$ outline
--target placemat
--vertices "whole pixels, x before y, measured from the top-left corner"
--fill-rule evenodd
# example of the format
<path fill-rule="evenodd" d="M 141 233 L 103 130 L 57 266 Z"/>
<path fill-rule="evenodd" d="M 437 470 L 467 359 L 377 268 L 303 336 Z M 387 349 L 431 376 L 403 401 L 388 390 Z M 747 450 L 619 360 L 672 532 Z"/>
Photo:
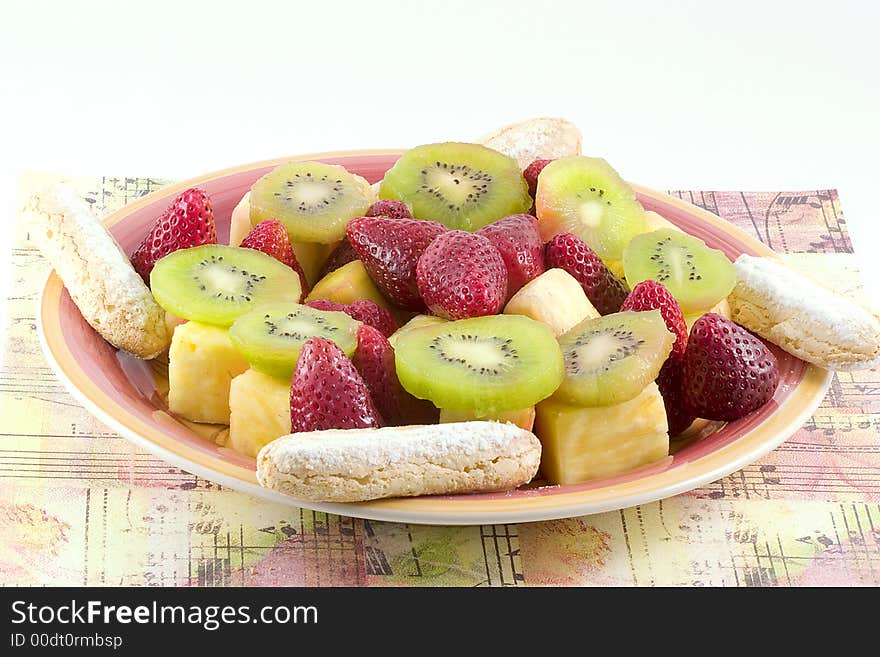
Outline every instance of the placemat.
<path fill-rule="evenodd" d="M 181 471 L 120 438 L 85 411 L 54 377 L 41 352 L 35 326 L 36 303 L 48 267 L 16 220 L 12 240 L 12 275 L 0 380 L 0 585 L 266 585 L 421 586 L 665 585 L 709 586 L 880 585 L 880 372 L 838 373 L 824 402 L 807 424 L 767 457 L 722 480 L 674 498 L 613 512 L 549 522 L 471 527 L 436 527 L 365 521 L 264 502 Z M 838 195 L 833 189 L 795 192 L 671 192 L 734 223 L 784 255 L 790 265 L 811 273 L 854 297 L 861 291 Z M 150 178 L 66 176 L 102 214 L 168 183 Z M 33 189 L 63 177 L 37 173 L 21 179 L 21 200 Z"/>

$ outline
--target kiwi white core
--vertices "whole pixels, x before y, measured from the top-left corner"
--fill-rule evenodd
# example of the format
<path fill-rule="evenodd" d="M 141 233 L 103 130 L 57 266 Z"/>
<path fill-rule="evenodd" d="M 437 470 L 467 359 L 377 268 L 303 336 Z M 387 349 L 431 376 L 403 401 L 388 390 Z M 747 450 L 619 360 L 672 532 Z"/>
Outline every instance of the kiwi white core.
<path fill-rule="evenodd" d="M 427 168 L 422 171 L 423 180 L 422 191 L 447 201 L 450 209 L 476 202 L 479 197 L 487 192 L 489 184 L 494 180 L 491 175 L 480 171 L 476 171 L 467 166 L 437 162 L 434 167 Z"/>
<path fill-rule="evenodd" d="M 439 336 L 432 341 L 429 348 L 436 351 L 440 356 L 449 361 L 457 363 L 463 367 L 482 374 L 497 374 L 511 369 L 517 357 L 517 352 L 511 345 L 512 341 L 498 338 L 470 335 Z"/>
<path fill-rule="evenodd" d="M 600 225 L 604 211 L 602 203 L 596 200 L 589 200 L 579 206 L 579 217 L 582 224 L 591 227 L 597 227 Z"/>
<path fill-rule="evenodd" d="M 253 293 L 254 285 L 266 277 L 248 273 L 234 265 L 221 265 L 222 257 L 217 258 L 213 257 L 201 263 L 196 273 L 195 277 L 201 288 L 205 292 L 211 297 L 221 298 L 232 301 L 238 298 L 249 301 Z"/>

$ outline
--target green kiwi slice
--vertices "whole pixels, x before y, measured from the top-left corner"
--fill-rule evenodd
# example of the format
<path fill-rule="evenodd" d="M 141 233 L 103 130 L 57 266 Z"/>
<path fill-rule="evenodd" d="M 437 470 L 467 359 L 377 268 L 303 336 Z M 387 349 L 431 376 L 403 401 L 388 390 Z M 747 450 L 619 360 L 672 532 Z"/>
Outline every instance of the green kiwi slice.
<path fill-rule="evenodd" d="M 570 232 L 581 238 L 604 260 L 619 260 L 625 247 L 634 236 L 646 230 L 645 213 L 633 190 L 605 160 L 581 156 L 573 156 L 555 160 L 546 166 L 539 175 L 536 193 L 535 205 L 542 237 L 547 241 L 560 232 Z"/>
<path fill-rule="evenodd" d="M 583 321 L 558 338 L 565 364 L 564 379 L 557 392 L 558 397 L 571 404 L 583 406 L 607 406 L 621 403 L 634 398 L 656 378 L 672 347 L 675 337 L 668 329 L 659 310 L 643 311 L 626 311 Z"/>
<path fill-rule="evenodd" d="M 292 375 L 303 344 L 310 338 L 319 337 L 331 340 L 349 357 L 353 354 L 357 346 L 357 330 L 361 323 L 342 312 L 317 310 L 300 304 L 281 303 L 264 306 L 238 318 L 230 328 L 229 333 L 232 343 L 254 369 L 273 376 L 288 378 Z"/>
<path fill-rule="evenodd" d="M 279 166 L 256 181 L 250 191 L 250 217 L 252 226 L 268 218 L 276 218 L 284 224 L 293 241 L 329 244 L 341 240 L 345 235 L 345 227 L 350 219 L 365 214 L 374 199 L 367 180 L 349 173 L 344 167 L 316 162 L 291 162 Z"/>
<path fill-rule="evenodd" d="M 408 150 L 386 174 L 381 184 L 379 193 L 380 199 L 396 199 L 410 204 L 415 218 L 438 221 L 453 229 L 474 231 L 489 223 L 508 215 L 527 212 L 532 204 L 527 185 L 515 160 L 484 146 L 467 143 L 448 142 L 424 145 Z"/>
<path fill-rule="evenodd" d="M 430 400 L 439 408 L 471 410 L 480 415 L 529 407 L 552 394 L 562 380 L 563 364 L 560 349 L 549 326 L 523 316 L 499 315 L 473 318 L 416 328 L 401 334 L 396 341 L 395 356 L 397 375 L 403 387 L 417 398 Z"/>
<path fill-rule="evenodd" d="M 151 290 L 158 304 L 167 311 L 181 318 L 227 327 L 238 317 L 263 304 L 283 301 L 294 303 L 300 301 L 301 287 L 299 276 L 290 268 L 272 257 L 252 249 L 211 244 L 174 251 L 157 262 L 150 275 Z"/>
<path fill-rule="evenodd" d="M 700 239 L 673 229 L 661 229 L 634 237 L 623 253 L 623 266 L 628 284 L 632 287 L 645 280 L 652 279 L 663 284 L 677 300 L 685 315 L 708 310 L 732 292 L 736 280 L 735 271 L 731 262 L 722 251 L 710 248 Z"/>

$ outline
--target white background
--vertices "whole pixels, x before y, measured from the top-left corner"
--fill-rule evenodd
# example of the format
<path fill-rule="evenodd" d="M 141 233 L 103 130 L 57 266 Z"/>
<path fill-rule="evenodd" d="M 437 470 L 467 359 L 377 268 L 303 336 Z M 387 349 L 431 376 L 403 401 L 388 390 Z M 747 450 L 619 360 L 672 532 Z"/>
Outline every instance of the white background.
<path fill-rule="evenodd" d="M 403 147 L 436 140 L 471 139 L 502 124 L 537 115 L 566 116 L 583 128 L 586 153 L 604 156 L 628 179 L 659 189 L 795 190 L 837 187 L 872 300 L 880 307 L 880 191 L 877 153 L 880 148 L 880 8 L 871 1 L 773 2 L 609 2 L 532 0 L 427 2 L 362 1 L 114 2 L 0 0 L 0 206 L 10 222 L 14 214 L 14 179 L 23 170 L 183 178 L 245 162 L 296 153 L 355 148 Z"/>

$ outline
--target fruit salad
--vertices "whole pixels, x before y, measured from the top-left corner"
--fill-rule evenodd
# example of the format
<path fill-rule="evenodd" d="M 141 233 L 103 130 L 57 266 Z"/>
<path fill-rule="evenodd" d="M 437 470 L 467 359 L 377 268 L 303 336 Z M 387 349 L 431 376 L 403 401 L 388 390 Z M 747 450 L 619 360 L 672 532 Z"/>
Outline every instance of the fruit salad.
<path fill-rule="evenodd" d="M 187 189 L 172 202 L 131 255 L 131 264 L 172 321 L 168 362 L 170 411 L 190 421 L 229 424 L 229 447 L 278 469 L 281 448 L 267 444 L 309 434 L 285 452 L 288 461 L 325 463 L 344 458 L 348 474 L 308 472 L 287 489 L 322 499 L 347 501 L 394 494 L 502 489 L 528 483 L 540 461 L 540 483 L 571 484 L 616 475 L 659 461 L 696 420 L 735 421 L 762 407 L 773 397 L 780 378 L 776 358 L 760 337 L 731 320 L 727 301 L 738 282 L 737 268 L 725 255 L 641 206 L 631 186 L 604 160 L 575 153 L 523 163 L 483 144 L 446 142 L 419 146 L 405 152 L 376 186 L 340 166 L 314 162 L 284 163 L 255 181 L 231 215 L 230 244 L 218 244 L 211 199 L 203 189 Z M 456 472 L 446 485 L 433 466 L 457 449 L 483 453 L 493 431 L 519 449 L 472 465 L 441 466 Z M 448 436 L 478 435 L 470 448 Z M 321 487 L 307 487 L 304 478 L 321 475 Z M 394 483 L 381 484 L 381 473 L 395 471 Z"/>

